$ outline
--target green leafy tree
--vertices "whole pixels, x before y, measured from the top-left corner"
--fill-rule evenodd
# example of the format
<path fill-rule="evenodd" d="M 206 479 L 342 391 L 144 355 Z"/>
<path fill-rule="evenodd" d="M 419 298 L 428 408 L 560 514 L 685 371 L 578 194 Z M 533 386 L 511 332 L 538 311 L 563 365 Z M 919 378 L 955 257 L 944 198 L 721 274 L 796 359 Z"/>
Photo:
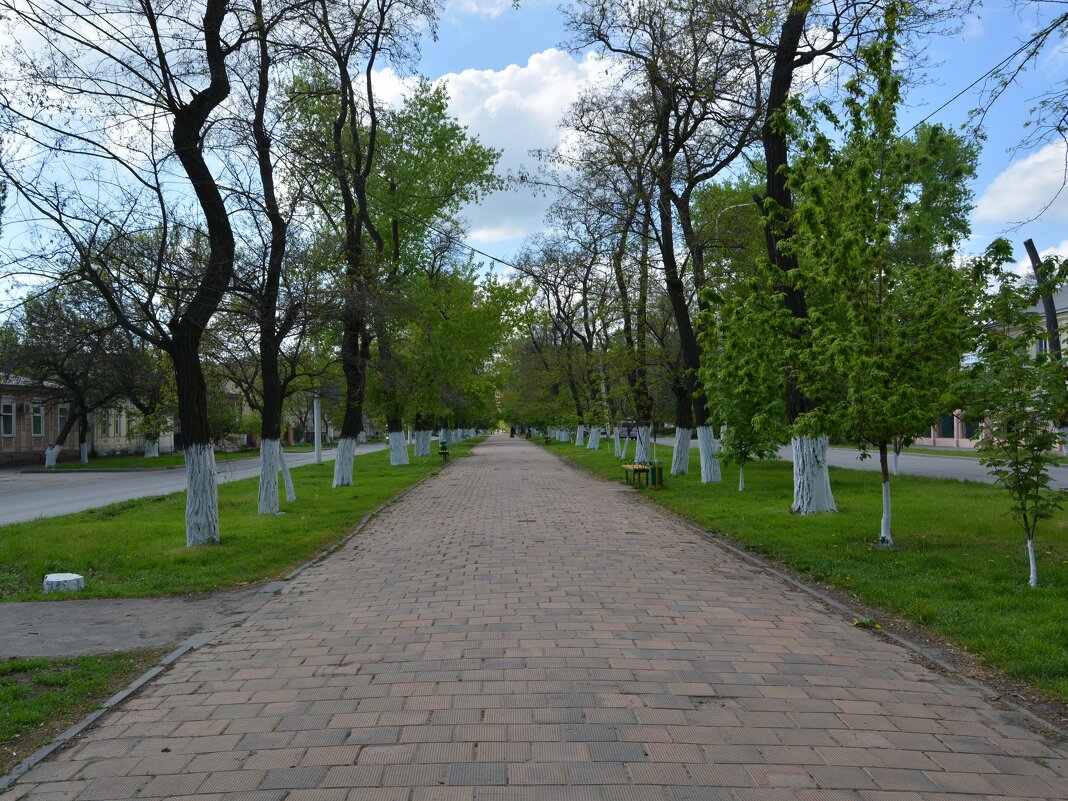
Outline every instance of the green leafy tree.
<path fill-rule="evenodd" d="M 1012 252 L 1010 243 L 999 239 L 991 245 L 979 266 L 986 266 L 996 289 L 986 297 L 975 360 L 970 369 L 970 388 L 967 418 L 982 428 L 977 448 L 986 464 L 1010 497 L 1010 512 L 1024 530 L 1029 564 L 1029 586 L 1036 587 L 1038 582 L 1034 538 L 1039 521 L 1050 518 L 1065 501 L 1066 491 L 1053 488 L 1049 469 L 1055 462 L 1054 452 L 1062 439 L 1054 423 L 1068 411 L 1068 395 L 1065 385 L 1063 368 L 1045 348 L 1035 348 L 1035 342 L 1044 342 L 1046 335 L 1041 316 L 1030 310 L 1046 288 L 1025 282 L 1011 270 Z M 1058 286 L 1068 278 L 1068 260 L 1050 274 Z"/>
<path fill-rule="evenodd" d="M 801 387 L 809 397 L 840 398 L 836 403 L 798 417 L 798 424 L 819 431 L 834 430 L 861 445 L 878 449 L 883 491 L 883 513 L 880 542 L 892 546 L 889 453 L 896 439 L 918 436 L 953 399 L 946 389 L 957 383 L 962 356 L 968 349 L 977 288 L 969 271 L 956 265 L 954 245 L 967 230 L 968 193 L 963 181 L 973 173 L 975 153 L 945 131 L 927 129 L 919 139 L 900 141 L 896 132 L 896 109 L 900 99 L 900 79 L 893 69 L 901 8 L 891 4 L 886 10 L 884 37 L 862 50 L 863 69 L 846 84 L 844 122 L 824 106 L 822 120 L 799 110 L 801 148 L 789 181 L 797 201 L 794 236 L 782 245 L 799 259 L 798 279 L 804 284 L 810 308 L 807 348 L 792 353 Z M 841 146 L 834 145 L 823 119 L 842 135 Z M 954 177 L 947 180 L 945 164 Z"/>

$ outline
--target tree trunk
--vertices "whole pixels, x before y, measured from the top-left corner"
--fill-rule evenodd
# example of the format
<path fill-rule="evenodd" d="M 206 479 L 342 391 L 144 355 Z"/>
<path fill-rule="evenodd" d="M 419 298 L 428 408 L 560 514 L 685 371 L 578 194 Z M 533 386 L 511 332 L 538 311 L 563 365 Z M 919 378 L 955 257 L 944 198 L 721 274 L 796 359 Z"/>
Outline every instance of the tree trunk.
<path fill-rule="evenodd" d="M 587 446 L 586 446 L 588 450 L 595 451 L 599 450 L 600 446 L 600 434 L 601 432 L 599 426 L 593 426 L 591 429 Z"/>
<path fill-rule="evenodd" d="M 220 542 L 218 512 L 218 502 L 215 464 L 213 446 L 209 443 L 187 443 L 185 449 L 185 460 L 187 480 L 186 527 L 187 547 L 215 544 Z"/>
<path fill-rule="evenodd" d="M 391 465 L 398 466 L 409 464 L 408 448 L 402 422 L 396 419 L 387 420 L 390 461 Z"/>
<path fill-rule="evenodd" d="M 1037 577 L 1037 566 L 1034 548 L 1033 536 L 1029 536 L 1026 545 L 1029 561 L 1029 579 L 1028 583 L 1030 587 L 1035 588 L 1038 586 Z"/>
<path fill-rule="evenodd" d="M 45 454 L 45 468 L 52 468 L 56 466 L 58 459 L 58 457 L 62 449 L 62 445 L 52 444 L 47 447 Z"/>
<path fill-rule="evenodd" d="M 623 441 L 620 456 L 621 460 L 626 460 L 626 457 L 630 441 L 629 437 L 623 438 Z"/>
<path fill-rule="evenodd" d="M 879 443 L 879 453 L 882 483 L 882 491 L 883 511 L 881 525 L 880 544 L 889 547 L 893 547 L 893 541 L 891 533 L 891 509 L 890 480 L 888 462 L 888 446 L 885 441 Z"/>
<path fill-rule="evenodd" d="M 620 435 L 620 427 L 616 425 L 613 429 L 613 434 L 614 456 L 617 458 L 621 458 L 623 454 Z"/>
<path fill-rule="evenodd" d="M 681 428 L 676 426 L 675 432 L 673 457 L 671 471 L 671 475 L 682 475 L 688 473 L 688 469 L 690 453 L 690 444 L 691 432 L 689 428 Z"/>
<path fill-rule="evenodd" d="M 640 426 L 638 430 L 636 443 L 635 456 L 635 462 L 648 462 L 650 459 L 650 426 Z"/>
<path fill-rule="evenodd" d="M 158 438 L 146 436 L 144 444 L 144 459 L 159 458 L 159 447 Z"/>
<path fill-rule="evenodd" d="M 170 352 L 175 372 L 177 394 L 179 398 L 179 415 L 185 446 L 185 459 L 187 470 L 186 545 L 216 544 L 221 540 L 218 525 L 217 491 L 214 455 L 207 415 L 207 391 L 198 351 L 199 333 L 186 328 L 177 337 Z"/>
<path fill-rule="evenodd" d="M 721 465 L 718 458 L 719 444 L 714 435 L 713 429 L 708 425 L 696 427 L 698 441 L 701 470 L 701 483 L 718 483 L 722 481 Z"/>
<path fill-rule="evenodd" d="M 745 476 L 744 478 L 745 463 L 740 461 L 739 466 L 739 483 L 738 488 L 739 492 L 743 492 L 745 488 Z"/>
<path fill-rule="evenodd" d="M 260 445 L 261 468 L 259 481 L 258 504 L 258 514 L 265 515 L 275 515 L 279 513 L 278 476 L 279 466 L 277 462 L 277 456 L 280 449 L 278 440 L 270 439 L 262 439 Z"/>
<path fill-rule="evenodd" d="M 291 474 L 287 464 L 285 452 L 280 441 L 277 446 L 277 461 L 283 477 L 286 493 L 286 500 L 291 503 L 296 500 L 296 496 Z"/>
<path fill-rule="evenodd" d="M 585 428 L 583 424 L 580 424 L 577 426 L 574 444 L 579 447 L 584 447 L 585 443 Z"/>
<path fill-rule="evenodd" d="M 91 428 L 87 413 L 83 411 L 79 419 L 79 456 L 81 464 L 88 464 L 88 435 Z"/>
<path fill-rule="evenodd" d="M 338 441 L 335 452 L 335 459 L 334 474 L 332 487 L 353 486 L 353 468 L 356 444 L 356 440 L 352 437 L 343 436 Z"/>
<path fill-rule="evenodd" d="M 828 440 L 826 436 L 813 437 L 795 436 L 792 440 L 794 487 L 792 511 L 797 514 L 806 514 L 837 511 L 831 490 L 826 459 Z"/>

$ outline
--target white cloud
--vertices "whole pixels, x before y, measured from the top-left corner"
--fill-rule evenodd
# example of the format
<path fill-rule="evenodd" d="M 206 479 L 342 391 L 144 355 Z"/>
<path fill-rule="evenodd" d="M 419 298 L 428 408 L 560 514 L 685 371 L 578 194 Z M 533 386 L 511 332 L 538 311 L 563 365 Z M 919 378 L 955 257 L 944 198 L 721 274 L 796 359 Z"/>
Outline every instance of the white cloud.
<path fill-rule="evenodd" d="M 450 15 L 457 15 L 466 14 L 490 18 L 494 18 L 513 6 L 511 0 L 449 0 L 446 13 Z"/>
<path fill-rule="evenodd" d="M 450 110 L 482 143 L 502 150 L 501 171 L 513 171 L 531 165 L 530 150 L 553 148 L 559 144 L 563 134 L 559 122 L 564 112 L 584 88 L 604 78 L 608 61 L 591 53 L 579 61 L 561 50 L 552 48 L 532 55 L 524 66 L 512 64 L 500 70 L 467 70 L 442 76 L 439 80 L 447 84 L 450 97 Z M 465 214 L 471 223 L 471 240 L 490 243 L 519 240 L 542 229 L 542 219 L 548 204 L 547 199 L 518 191 L 496 193 L 480 206 L 467 209 Z"/>
<path fill-rule="evenodd" d="M 551 48 L 530 56 L 525 65 L 513 64 L 499 70 L 466 70 L 441 76 L 434 82 L 447 84 L 450 113 L 484 144 L 502 151 L 499 170 L 502 174 L 534 166 L 529 151 L 553 148 L 560 144 L 565 133 L 558 125 L 567 108 L 585 88 L 606 78 L 611 61 L 595 54 L 587 54 L 580 61 L 560 49 Z M 514 243 L 543 229 L 543 218 L 550 200 L 524 191 L 515 190 L 493 194 L 480 205 L 467 208 L 464 214 L 470 225 L 470 241 L 481 244 Z M 398 104 L 415 79 L 400 76 L 389 67 L 375 73 L 375 96 L 381 103 Z"/>
<path fill-rule="evenodd" d="M 1064 187 L 1068 155 L 1064 142 L 1052 143 L 1013 163 L 993 180 L 979 199 L 974 214 L 976 220 L 1000 223 L 1006 225 L 1039 217 L 1045 221 L 1068 221 L 1068 188 Z"/>

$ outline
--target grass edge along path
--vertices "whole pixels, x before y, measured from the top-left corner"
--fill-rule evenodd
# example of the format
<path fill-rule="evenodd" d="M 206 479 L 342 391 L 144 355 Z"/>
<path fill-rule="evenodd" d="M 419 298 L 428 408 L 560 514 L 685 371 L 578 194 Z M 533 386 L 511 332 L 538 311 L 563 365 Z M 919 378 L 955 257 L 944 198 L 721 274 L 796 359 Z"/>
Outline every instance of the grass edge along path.
<path fill-rule="evenodd" d="M 878 473 L 831 468 L 831 483 L 840 512 L 805 516 L 790 514 L 792 483 L 790 462 L 770 461 L 746 465 L 746 492 L 737 492 L 738 468 L 724 464 L 722 483 L 701 485 L 698 454 L 693 450 L 688 475 L 666 475 L 664 490 L 638 489 L 648 499 L 714 533 L 873 608 L 888 611 L 977 658 L 979 662 L 1064 704 L 1068 699 L 1068 512 L 1041 522 L 1035 541 L 1039 559 L 1039 588 L 1028 588 L 1024 537 L 1017 522 L 1008 516 L 1008 499 L 1002 489 L 981 483 L 900 475 L 892 479 L 894 549 L 883 549 L 877 543 L 882 505 Z M 555 441 L 546 448 L 606 479 L 624 482 L 619 460 L 612 455 L 611 444 L 595 452 Z M 656 448 L 667 469 L 671 463 L 671 447 Z"/>
<path fill-rule="evenodd" d="M 23 760 L 100 706 L 105 700 L 121 690 L 157 662 L 166 653 L 166 649 L 148 650 L 60 659 L 29 658 L 0 661 L 0 777 L 4 776 Z M 0 779 L 0 794 L 4 784 Z"/>
<path fill-rule="evenodd" d="M 86 715 L 100 708 L 101 704 L 158 662 L 168 649 L 149 650 L 61 659 L 19 658 L 0 661 L 0 795 L 6 789 L 1 777 Z M 419 470 L 400 474 L 404 478 L 393 491 L 373 505 L 361 502 L 339 535 L 316 546 L 300 560 L 302 567 L 312 563 L 328 551 L 339 546 L 361 519 L 365 519 L 421 481 L 439 472 L 440 465 L 425 457 L 414 461 Z M 396 469 L 388 464 L 388 451 L 356 457 L 356 483 L 368 479 L 367 470 L 388 471 L 390 477 L 397 477 Z M 479 439 L 451 446 L 454 456 L 470 455 L 470 449 Z M 113 505 L 127 512 L 136 511 L 137 501 Z M 279 577 L 291 572 L 292 563 L 275 570 Z M 295 483 L 301 470 L 313 473 L 315 465 L 293 470 Z M 254 500 L 257 478 L 226 485 L 252 484 Z M 87 512 L 55 519 L 75 521 Z M 184 492 L 166 498 L 180 497 L 184 505 Z M 14 526 L 0 528 L 1 536 Z M 386 459 L 369 459 L 385 453 Z M 321 466 L 332 470 L 332 463 Z M 150 503 L 159 499 L 140 499 Z"/>
<path fill-rule="evenodd" d="M 356 456 L 353 487 L 332 488 L 333 462 L 292 469 L 297 502 L 280 504 L 284 514 L 266 517 L 256 514 L 258 477 L 219 485 L 220 545 L 187 549 L 184 532 L 185 492 L 136 499 L 65 516 L 39 519 L 0 527 L 0 601 L 57 600 L 56 594 L 45 595 L 40 588 L 45 573 L 74 571 L 86 577 L 86 588 L 78 598 L 147 597 L 211 592 L 277 578 L 343 539 L 364 515 L 442 467 L 438 456 L 412 458 L 408 466 L 390 466 L 388 450 Z M 467 454 L 478 439 L 451 445 L 453 457 Z"/>

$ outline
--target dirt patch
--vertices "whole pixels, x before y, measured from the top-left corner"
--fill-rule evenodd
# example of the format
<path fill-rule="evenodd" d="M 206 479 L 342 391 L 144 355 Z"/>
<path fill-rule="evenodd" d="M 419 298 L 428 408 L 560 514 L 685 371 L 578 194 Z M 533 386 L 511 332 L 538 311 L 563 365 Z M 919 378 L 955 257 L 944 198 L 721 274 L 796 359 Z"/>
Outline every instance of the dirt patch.
<path fill-rule="evenodd" d="M 262 585 L 257 584 L 218 593 L 158 598 L 79 599 L 57 601 L 0 603 L 0 659 L 19 657 L 66 657 L 161 648 L 177 644 L 200 632 L 237 622 L 246 606 Z"/>

